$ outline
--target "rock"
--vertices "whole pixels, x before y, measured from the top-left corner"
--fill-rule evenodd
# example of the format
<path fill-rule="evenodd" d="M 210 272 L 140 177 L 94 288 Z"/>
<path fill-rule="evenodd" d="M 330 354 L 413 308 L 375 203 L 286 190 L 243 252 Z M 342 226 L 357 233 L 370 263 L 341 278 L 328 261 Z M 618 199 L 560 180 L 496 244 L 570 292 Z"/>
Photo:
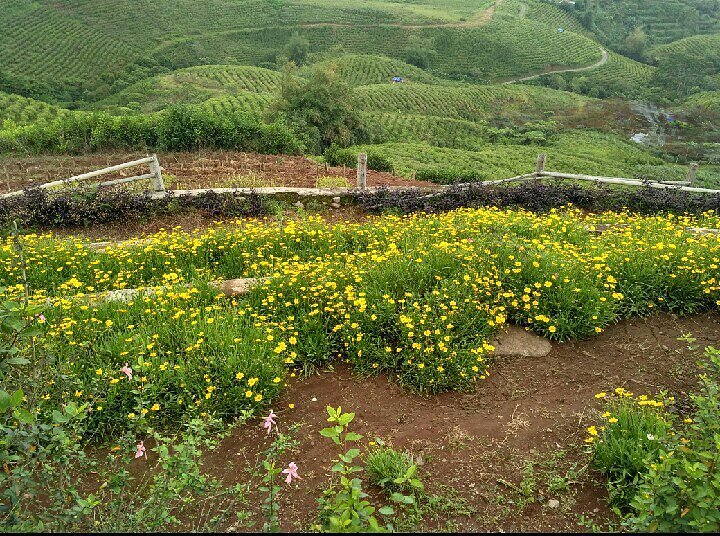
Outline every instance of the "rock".
<path fill-rule="evenodd" d="M 332 208 L 339 209 L 341 205 L 338 203 L 332 203 L 331 206 Z"/>
<path fill-rule="evenodd" d="M 332 200 L 333 203 L 340 204 L 341 200 L 341 198 L 339 197 L 333 197 Z"/>
<path fill-rule="evenodd" d="M 299 209 L 303 209 L 304 208 L 304 204 L 300 201 L 298 201 L 293 205 Z"/>
<path fill-rule="evenodd" d="M 246 294 L 253 288 L 259 284 L 261 280 L 257 278 L 243 278 L 237 279 L 223 281 L 220 285 L 220 291 L 227 296 L 233 296 Z"/>
<path fill-rule="evenodd" d="M 510 325 L 505 328 L 504 332 L 498 335 L 495 341 L 492 343 L 495 348 L 494 355 L 499 356 L 543 357 L 548 355 L 552 348 L 550 341 L 542 337 L 526 331 L 519 327 Z"/>
<path fill-rule="evenodd" d="M 547 504 L 549 508 L 551 508 L 555 509 L 559 508 L 560 504 L 559 500 L 555 499 L 550 499 Z"/>

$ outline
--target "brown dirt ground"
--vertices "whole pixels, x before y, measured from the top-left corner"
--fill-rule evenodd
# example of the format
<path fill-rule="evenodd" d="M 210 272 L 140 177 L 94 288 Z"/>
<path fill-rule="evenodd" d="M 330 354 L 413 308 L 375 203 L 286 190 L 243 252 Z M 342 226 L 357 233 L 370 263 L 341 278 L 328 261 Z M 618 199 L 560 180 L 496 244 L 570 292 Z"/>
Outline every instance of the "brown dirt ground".
<path fill-rule="evenodd" d="M 356 181 L 356 170 L 350 167 L 337 167 L 320 165 L 303 156 L 263 155 L 250 153 L 213 151 L 193 153 L 159 153 L 158 157 L 162 167 L 168 189 L 193 189 L 211 187 L 270 187 L 275 186 L 316 187 L 317 177 L 330 176 L 345 177 L 352 186 Z M 77 156 L 7 156 L 0 159 L 0 190 L 6 192 L 18 190 L 26 187 L 69 177 L 121 163 L 145 157 L 145 153 L 118 153 Z M 421 186 L 438 187 L 432 183 L 406 179 L 389 173 L 368 170 L 367 186 Z M 133 176 L 141 173 L 139 167 L 104 176 L 103 180 Z"/>
<path fill-rule="evenodd" d="M 654 394 L 666 388 L 681 401 L 695 383 L 697 353 L 677 338 L 688 332 L 696 336 L 698 349 L 720 342 L 720 317 L 711 313 L 684 318 L 663 314 L 652 318 L 624 320 L 593 339 L 553 345 L 552 353 L 542 358 L 498 358 L 491 368 L 491 375 L 471 393 L 448 393 L 431 397 L 416 396 L 384 378 L 359 379 L 343 366 L 292 383 L 274 407 L 284 430 L 292 423 L 301 423 L 298 448 L 281 462 L 296 461 L 303 480 L 286 487 L 280 495 L 282 527 L 286 531 L 307 530 L 317 517 L 316 499 L 328 484 L 332 459 L 338 454 L 331 442 L 317 434 L 325 424 L 325 407 L 332 404 L 357 413 L 353 429 L 365 435 L 365 441 L 380 437 L 397 448 L 409 450 L 422 464 L 420 468 L 428 493 L 463 498 L 474 512 L 463 516 L 451 508 L 425 520 L 424 529 L 467 531 L 588 531 L 579 521 L 581 515 L 606 528 L 614 519 L 606 504 L 607 496 L 602 477 L 586 467 L 589 459 L 582 446 L 586 427 L 597 423 L 600 406 L 593 394 L 622 386 L 638 394 Z M 205 459 L 208 470 L 228 482 L 247 482 L 247 469 L 270 443 L 256 421 L 238 429 Z M 519 486 L 527 463 L 533 463 L 536 483 L 530 504 L 514 486 Z M 574 467 L 578 472 L 567 491 L 550 491 L 549 483 L 553 476 L 561 476 Z M 255 491 L 250 497 L 253 510 L 263 498 Z M 253 512 L 257 530 L 263 524 L 259 509 Z M 376 505 L 381 496 L 367 484 Z M 551 498 L 560 501 L 558 509 L 547 506 Z M 229 525 L 231 531 L 247 529 Z"/>

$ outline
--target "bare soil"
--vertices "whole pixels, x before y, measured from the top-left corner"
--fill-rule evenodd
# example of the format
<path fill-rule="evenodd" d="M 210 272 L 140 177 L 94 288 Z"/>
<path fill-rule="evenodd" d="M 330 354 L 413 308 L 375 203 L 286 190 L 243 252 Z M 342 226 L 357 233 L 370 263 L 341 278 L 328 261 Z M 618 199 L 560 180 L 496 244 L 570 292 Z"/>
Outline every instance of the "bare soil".
<path fill-rule="evenodd" d="M 315 187 L 319 177 L 329 176 L 346 178 L 351 187 L 356 184 L 356 169 L 351 167 L 326 167 L 302 156 L 270 155 L 236 152 L 213 151 L 192 153 L 159 153 L 158 157 L 162 167 L 167 189 L 195 189 L 213 187 L 271 187 L 276 186 Z M 129 153 L 101 154 L 74 156 L 8 156 L 0 158 L 0 190 L 6 192 L 65 178 L 145 157 L 144 153 Z M 368 170 L 367 186 L 415 186 L 438 187 L 433 183 L 411 180 L 388 173 Z M 147 172 L 132 168 L 114 174 L 103 176 L 103 180 L 127 177 Z"/>
<path fill-rule="evenodd" d="M 365 435 L 364 443 L 378 437 L 412 453 L 419 465 L 428 494 L 446 497 L 446 507 L 425 514 L 424 529 L 469 531 L 579 531 L 591 528 L 580 523 L 580 516 L 607 529 L 614 520 L 606 504 L 607 496 L 602 476 L 591 470 L 583 445 L 587 426 L 598 423 L 600 405 L 593 394 L 621 386 L 638 394 L 655 394 L 666 388 L 681 402 L 695 383 L 698 354 L 677 338 L 688 332 L 696 336 L 698 349 L 720 342 L 720 317 L 711 313 L 684 318 L 663 314 L 651 318 L 625 320 L 593 339 L 552 345 L 552 351 L 543 358 L 511 357 L 496 358 L 489 377 L 471 393 L 448 393 L 427 398 L 406 391 L 384 377 L 357 378 L 344 366 L 293 382 L 273 407 L 284 430 L 293 423 L 303 424 L 296 436 L 301 445 L 282 463 L 297 462 L 302 480 L 285 487 L 280 496 L 284 531 L 307 530 L 317 518 L 316 499 L 328 485 L 332 460 L 338 455 L 334 444 L 317 433 L 325 426 L 327 404 L 357 413 L 354 429 Z M 228 482 L 247 482 L 249 475 L 247 469 L 270 443 L 256 421 L 239 429 L 205 460 L 207 469 Z M 260 504 L 262 497 L 256 491 L 251 494 L 251 509 Z M 366 483 L 377 506 L 382 495 Z M 566 490 L 552 485 L 559 477 L 569 483 Z M 257 529 L 263 524 L 259 510 L 253 512 Z M 247 530 L 240 526 L 228 526 L 227 530 Z"/>

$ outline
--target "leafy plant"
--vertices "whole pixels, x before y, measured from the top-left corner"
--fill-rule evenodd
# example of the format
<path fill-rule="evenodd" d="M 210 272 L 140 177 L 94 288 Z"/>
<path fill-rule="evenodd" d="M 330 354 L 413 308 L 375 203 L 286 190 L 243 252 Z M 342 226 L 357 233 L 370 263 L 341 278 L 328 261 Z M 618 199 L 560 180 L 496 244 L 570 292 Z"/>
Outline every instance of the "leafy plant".
<path fill-rule="evenodd" d="M 341 407 L 335 408 L 328 406 L 327 410 L 330 426 L 319 431 L 322 436 L 330 439 L 343 450 L 333 466 L 331 471 L 339 478 L 331 487 L 327 489 L 319 500 L 321 508 L 319 529 L 328 532 L 389 532 L 393 528 L 389 525 L 382 527 L 374 516 L 375 509 L 367 499 L 368 495 L 362 490 L 362 481 L 354 475 L 362 471 L 362 467 L 353 464 L 360 454 L 359 448 L 347 448 L 349 444 L 358 442 L 363 436 L 349 430 L 349 426 L 355 417 L 355 413 L 342 413 Z M 394 513 L 393 507 L 385 506 L 378 510 L 379 514 L 390 515 Z"/>
<path fill-rule="evenodd" d="M 595 427 L 590 427 L 587 442 L 594 446 L 594 466 L 608 477 L 608 486 L 612 503 L 622 510 L 626 510 L 635 496 L 646 472 L 648 464 L 653 463 L 659 458 L 663 449 L 667 449 L 672 442 L 671 429 L 672 423 L 669 417 L 660 409 L 662 402 L 652 401 L 659 405 L 641 405 L 646 399 L 636 399 L 629 393 L 619 388 L 607 405 L 605 414 L 606 424 L 599 430 Z"/>
<path fill-rule="evenodd" d="M 692 417 L 687 419 L 683 428 L 677 427 L 676 435 L 681 436 L 672 449 L 665 449 L 658 455 L 657 460 L 646 468 L 646 473 L 631 504 L 632 512 L 626 524 L 633 530 L 655 532 L 718 532 L 720 528 L 720 350 L 709 346 L 705 352 L 705 360 L 702 364 L 703 372 L 700 376 L 700 392 L 690 396 L 697 410 Z"/>
<path fill-rule="evenodd" d="M 389 446 L 378 445 L 368 452 L 365 459 L 367 472 L 372 482 L 387 491 L 392 492 L 400 492 L 413 494 L 421 491 L 425 488 L 417 476 L 418 468 L 407 453 L 398 451 Z"/>

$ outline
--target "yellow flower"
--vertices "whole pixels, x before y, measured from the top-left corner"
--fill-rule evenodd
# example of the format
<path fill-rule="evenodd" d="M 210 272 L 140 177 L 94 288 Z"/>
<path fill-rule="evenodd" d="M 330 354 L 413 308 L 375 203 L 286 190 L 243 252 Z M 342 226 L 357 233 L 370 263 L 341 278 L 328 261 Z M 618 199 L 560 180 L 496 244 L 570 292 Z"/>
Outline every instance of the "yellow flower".
<path fill-rule="evenodd" d="M 254 399 L 256 401 L 254 402 L 259 402 L 263 399 L 263 395 L 259 393 L 259 394 L 256 395 Z"/>
<path fill-rule="evenodd" d="M 260 380 L 256 377 L 253 377 L 248 380 L 248 386 L 251 387 L 255 386 L 258 382 Z"/>

